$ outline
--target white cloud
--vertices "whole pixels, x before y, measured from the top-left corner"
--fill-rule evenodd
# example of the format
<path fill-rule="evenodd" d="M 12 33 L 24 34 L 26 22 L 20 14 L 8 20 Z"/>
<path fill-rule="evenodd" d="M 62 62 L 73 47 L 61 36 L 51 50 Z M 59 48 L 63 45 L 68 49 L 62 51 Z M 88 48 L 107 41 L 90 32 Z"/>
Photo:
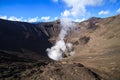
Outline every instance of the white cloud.
<path fill-rule="evenodd" d="M 35 17 L 33 18 L 27 18 L 29 19 L 24 21 L 31 22 L 35 22 L 39 21 L 39 17 Z"/>
<path fill-rule="evenodd" d="M 18 21 L 29 22 L 37 22 L 41 19 L 38 17 L 37 17 L 25 19 L 22 17 L 9 16 L 11 17 L 4 16 L 1 16 L 0 14 L 0 18 L 3 19 L 14 21 Z"/>
<path fill-rule="evenodd" d="M 9 16 L 11 17 L 7 18 L 8 20 L 15 21 L 22 21 L 23 17 L 18 18 L 14 16 Z"/>
<path fill-rule="evenodd" d="M 81 22 L 87 19 L 83 18 L 81 19 L 76 19 L 73 21 L 77 22 Z"/>
<path fill-rule="evenodd" d="M 59 17 L 55 17 L 54 20 L 57 20 L 58 18 Z"/>
<path fill-rule="evenodd" d="M 0 16 L 1 19 L 7 19 L 7 16 Z"/>
<path fill-rule="evenodd" d="M 30 22 L 35 22 L 39 21 L 39 18 L 37 17 L 25 19 L 23 19 L 23 17 L 18 18 L 14 16 L 11 16 L 7 19 L 13 21 L 17 21 Z"/>
<path fill-rule="evenodd" d="M 9 16 L 11 17 L 5 16 L 0 16 L 1 19 L 4 19 L 14 21 L 23 21 L 23 17 L 18 18 L 14 16 Z"/>
<path fill-rule="evenodd" d="M 48 21 L 50 18 L 50 16 L 45 16 L 41 17 L 41 20 Z"/>
<path fill-rule="evenodd" d="M 58 2 L 58 0 L 51 0 L 54 2 Z"/>
<path fill-rule="evenodd" d="M 120 8 L 116 10 L 118 11 L 116 12 L 120 13 Z"/>
<path fill-rule="evenodd" d="M 105 10 L 107 11 L 102 11 L 104 10 L 101 11 L 97 14 L 102 15 L 110 14 L 109 13 L 109 11 Z"/>
<path fill-rule="evenodd" d="M 65 17 L 66 17 L 71 15 L 69 10 L 66 10 L 62 13 L 60 14 Z"/>
<path fill-rule="evenodd" d="M 62 15 L 60 16 L 67 16 L 65 17 L 70 16 L 76 17 L 80 16 L 84 16 L 86 14 L 87 10 L 86 11 L 86 6 L 95 6 L 99 5 L 104 1 L 102 0 L 61 0 L 67 4 L 68 8 L 71 8 L 67 10 L 66 10 L 60 14 Z"/>

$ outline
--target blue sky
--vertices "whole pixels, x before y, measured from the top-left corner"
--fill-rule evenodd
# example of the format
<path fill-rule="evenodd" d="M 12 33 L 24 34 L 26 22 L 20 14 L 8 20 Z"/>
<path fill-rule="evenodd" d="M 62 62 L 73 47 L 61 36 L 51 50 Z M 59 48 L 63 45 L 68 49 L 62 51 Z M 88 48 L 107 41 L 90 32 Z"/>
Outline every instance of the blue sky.
<path fill-rule="evenodd" d="M 91 17 L 107 17 L 115 15 L 120 14 L 120 0 L 0 0 L 0 18 L 5 19 L 11 20 L 24 21 L 29 22 L 46 21 L 50 21 L 54 20 L 58 18 L 64 17 L 68 17 L 76 21 L 79 21 L 87 19 Z"/>

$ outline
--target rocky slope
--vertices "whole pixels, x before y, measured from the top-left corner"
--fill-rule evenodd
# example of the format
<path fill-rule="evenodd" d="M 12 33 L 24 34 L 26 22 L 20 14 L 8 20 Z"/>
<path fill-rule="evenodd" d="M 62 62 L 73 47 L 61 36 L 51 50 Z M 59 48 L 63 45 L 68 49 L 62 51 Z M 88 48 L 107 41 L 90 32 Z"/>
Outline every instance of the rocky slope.
<path fill-rule="evenodd" d="M 111 17 L 102 19 L 97 19 L 97 21 L 96 22 L 92 24 L 94 28 L 91 29 L 93 30 L 88 29 L 84 31 L 79 31 L 73 32 L 73 33 L 70 38 L 72 38 L 68 40 L 73 43 L 75 48 L 76 54 L 68 59 L 66 60 L 72 62 L 78 62 L 83 64 L 87 67 L 91 69 L 97 73 L 101 76 L 109 80 L 119 80 L 120 78 L 120 62 L 119 64 L 120 58 L 119 59 L 120 55 L 120 25 L 119 19 L 120 21 L 120 15 L 119 15 Z M 88 23 L 90 19 L 86 21 L 85 21 L 79 24 L 81 27 L 81 24 L 84 25 L 88 24 Z M 80 35 L 77 35 L 78 34 Z"/>
<path fill-rule="evenodd" d="M 119 61 L 120 53 L 119 55 L 120 49 L 120 26 L 119 28 L 120 22 L 120 15 L 119 15 L 111 17 L 102 19 L 103 18 L 96 18 L 94 17 L 80 23 L 76 23 L 76 28 L 74 31 L 70 31 L 68 35 L 66 36 L 65 41 L 73 43 L 74 48 L 75 52 L 75 55 L 67 57 L 62 60 L 58 62 L 53 61 L 49 59 L 46 55 L 46 48 L 48 48 L 52 46 L 55 42 L 58 35 L 60 31 L 60 21 L 49 22 L 43 23 L 38 23 L 34 24 L 22 22 L 10 21 L 0 19 L 0 79 L 11 80 L 15 79 L 20 80 L 105 80 L 103 79 L 110 80 L 119 80 L 120 78 L 120 67 Z"/>

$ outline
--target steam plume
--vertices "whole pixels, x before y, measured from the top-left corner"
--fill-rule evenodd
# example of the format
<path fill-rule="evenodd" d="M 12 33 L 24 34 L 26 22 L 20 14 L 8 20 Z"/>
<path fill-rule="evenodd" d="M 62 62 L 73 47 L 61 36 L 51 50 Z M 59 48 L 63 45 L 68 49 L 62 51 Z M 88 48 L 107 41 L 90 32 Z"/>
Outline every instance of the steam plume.
<path fill-rule="evenodd" d="M 76 25 L 72 22 L 73 21 L 67 18 L 63 18 L 66 17 L 76 17 L 80 15 L 84 16 L 85 15 L 87 11 L 86 10 L 86 6 L 95 6 L 100 4 L 104 1 L 102 0 L 61 0 L 65 3 L 66 3 L 69 9 L 64 9 L 66 10 L 62 13 L 61 14 L 62 19 L 60 20 L 61 22 L 61 27 L 62 27 L 59 35 L 55 45 L 53 47 L 52 46 L 50 50 L 49 47 L 47 50 L 49 58 L 54 59 L 52 60 L 57 60 L 57 61 L 63 58 L 63 56 L 67 54 L 68 55 L 73 55 L 74 53 L 72 46 L 72 44 L 70 43 L 65 43 L 64 39 L 70 29 L 71 31 L 75 26 Z"/>
<path fill-rule="evenodd" d="M 47 49 L 48 55 L 48 57 L 52 59 L 57 61 L 62 59 L 64 55 L 66 55 L 65 51 L 66 52 L 67 49 L 68 51 L 68 55 L 73 55 L 74 53 L 74 51 L 72 49 L 72 44 L 70 43 L 65 43 L 64 39 L 68 32 L 70 30 L 74 29 L 75 25 L 70 19 L 66 18 L 63 18 L 59 21 L 61 21 L 61 28 L 62 26 L 60 33 L 56 42 L 54 46 L 53 47 L 52 46 L 50 50 L 50 48 Z"/>

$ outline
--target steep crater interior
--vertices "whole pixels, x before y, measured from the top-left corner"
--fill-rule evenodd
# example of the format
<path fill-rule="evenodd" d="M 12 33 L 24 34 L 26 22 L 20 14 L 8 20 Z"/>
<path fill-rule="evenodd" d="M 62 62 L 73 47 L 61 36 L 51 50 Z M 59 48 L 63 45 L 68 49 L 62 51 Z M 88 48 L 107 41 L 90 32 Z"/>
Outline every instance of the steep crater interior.
<path fill-rule="evenodd" d="M 5 79 L 9 80 L 13 79 L 24 80 L 73 80 L 102 80 L 106 79 L 109 80 L 120 79 L 120 74 L 119 76 L 120 70 L 119 58 L 120 46 L 119 42 L 120 36 L 120 29 L 119 24 L 120 26 L 119 18 L 120 20 L 120 15 L 116 15 L 118 16 L 115 16 L 103 19 L 94 17 L 87 20 L 79 23 L 75 23 L 76 27 L 73 31 L 69 31 L 64 40 L 65 40 L 66 43 L 69 42 L 73 44 L 73 48 L 75 52 L 75 54 L 71 56 L 67 56 L 61 60 L 56 62 L 56 61 L 49 59 L 47 55 L 46 49 L 52 47 L 55 43 L 57 39 L 61 29 L 60 22 L 59 20 L 51 22 L 30 23 L 11 21 L 4 20 L 0 19 L 0 79 Z"/>

